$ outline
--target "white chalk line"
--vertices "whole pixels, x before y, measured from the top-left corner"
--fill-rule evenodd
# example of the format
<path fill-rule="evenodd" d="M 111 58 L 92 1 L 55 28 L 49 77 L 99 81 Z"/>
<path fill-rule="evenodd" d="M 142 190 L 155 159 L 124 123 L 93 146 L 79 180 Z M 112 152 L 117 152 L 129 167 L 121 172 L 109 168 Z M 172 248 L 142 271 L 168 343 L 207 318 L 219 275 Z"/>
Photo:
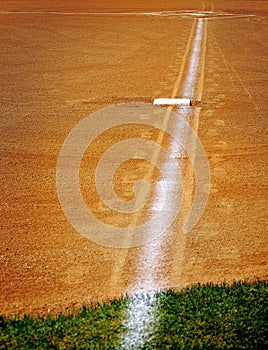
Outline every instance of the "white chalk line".
<path fill-rule="evenodd" d="M 138 275 L 136 283 L 132 287 L 132 291 L 152 291 L 148 294 L 147 303 L 142 296 L 134 296 L 127 309 L 127 317 L 125 324 L 128 331 L 121 338 L 117 349 L 131 349 L 133 344 L 137 348 L 143 348 L 151 335 L 153 330 L 157 324 L 158 320 L 157 312 L 158 308 L 155 291 L 161 287 L 157 278 L 159 273 L 159 269 L 163 258 L 162 253 L 166 243 L 165 241 L 166 237 L 163 237 L 161 241 L 144 247 L 140 258 Z M 194 89 L 196 81 L 198 78 L 198 70 L 204 69 L 204 62 L 199 62 L 200 54 L 204 60 L 205 48 L 201 49 L 206 43 L 202 43 L 203 35 L 206 40 L 207 22 L 202 19 L 198 19 L 195 26 L 195 36 L 192 31 L 189 39 L 192 39 L 192 47 L 187 77 L 184 82 L 183 89 L 183 96 L 190 98 L 194 98 Z M 177 113 L 183 118 L 187 118 L 189 112 L 180 106 Z M 201 98 L 203 81 L 198 91 L 199 96 Z M 195 118 L 199 119 L 200 107 L 195 114 Z M 169 109 L 166 116 L 165 124 L 167 124 L 169 119 Z M 171 148 L 176 148 L 171 143 L 170 150 L 171 154 L 175 151 Z M 195 127 L 198 129 L 199 120 L 195 120 Z M 162 132 L 159 136 L 160 142 L 163 137 Z M 165 276 L 161 276 L 163 280 L 161 283 L 165 283 Z M 204 76 L 201 71 L 200 76 L 202 80 Z M 153 157 L 158 157 L 157 150 Z M 188 47 L 186 52 L 190 53 Z M 182 76 L 181 71 L 178 76 Z M 181 66 L 185 67 L 185 63 Z M 178 90 L 177 85 L 175 90 Z M 169 102 L 165 100 L 164 102 Z"/>

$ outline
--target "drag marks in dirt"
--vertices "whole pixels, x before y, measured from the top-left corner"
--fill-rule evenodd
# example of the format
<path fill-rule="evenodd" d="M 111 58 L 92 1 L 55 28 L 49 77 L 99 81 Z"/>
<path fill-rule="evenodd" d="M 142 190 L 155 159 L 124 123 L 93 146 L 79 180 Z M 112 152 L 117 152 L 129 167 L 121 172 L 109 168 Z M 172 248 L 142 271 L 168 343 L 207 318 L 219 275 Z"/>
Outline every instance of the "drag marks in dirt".
<path fill-rule="evenodd" d="M 180 110 L 179 114 L 168 111 L 160 107 L 146 104 L 129 103 L 117 106 L 113 106 L 96 112 L 81 121 L 70 133 L 65 141 L 58 159 L 57 170 L 57 190 L 62 209 L 72 226 L 81 234 L 87 238 L 104 246 L 123 248 L 142 246 L 162 237 L 172 223 L 179 212 L 182 194 L 182 186 L 180 166 L 176 160 L 180 158 L 180 154 L 186 152 L 195 170 L 196 176 L 196 195 L 198 199 L 198 207 L 191 211 L 188 221 L 188 232 L 192 229 L 200 218 L 206 205 L 208 194 L 207 185 L 209 181 L 208 162 L 203 148 L 196 135 L 186 121 L 185 114 L 189 114 L 189 110 Z M 89 211 L 80 189 L 79 176 L 79 169 L 84 154 L 93 140 L 107 130 L 123 125 L 129 128 L 136 124 L 144 128 L 148 126 L 155 128 L 159 134 L 156 142 L 139 138 L 130 137 L 119 141 L 114 145 L 109 147 L 101 157 L 93 168 L 95 181 L 94 190 L 99 196 L 105 207 L 105 211 L 110 211 L 114 214 L 135 214 L 126 227 L 118 227 L 100 219 L 94 211 Z M 139 180 L 134 181 L 133 188 L 134 198 L 128 202 L 120 200 L 114 189 L 114 174 L 121 164 L 134 158 L 148 161 L 151 165 L 148 170 L 149 183 Z M 141 211 L 146 205 L 148 200 L 149 188 L 153 178 L 155 167 L 162 173 L 161 180 L 156 183 L 156 192 L 153 196 L 153 203 L 149 205 L 149 217 L 146 223 L 140 224 L 139 218 L 145 215 Z M 171 144 L 166 150 L 163 146 L 163 139 L 162 132 L 168 134 L 172 140 Z M 196 146 L 200 161 L 194 162 L 192 145 L 193 140 Z"/>

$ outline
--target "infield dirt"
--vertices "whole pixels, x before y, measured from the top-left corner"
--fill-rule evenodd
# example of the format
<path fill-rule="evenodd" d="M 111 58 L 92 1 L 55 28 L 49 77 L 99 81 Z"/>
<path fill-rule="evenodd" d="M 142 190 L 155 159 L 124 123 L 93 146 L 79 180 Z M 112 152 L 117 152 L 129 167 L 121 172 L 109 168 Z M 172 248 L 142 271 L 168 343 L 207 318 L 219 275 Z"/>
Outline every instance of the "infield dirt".
<path fill-rule="evenodd" d="M 170 244 L 166 242 L 160 265 L 156 270 L 158 288 L 180 288 L 196 283 L 264 279 L 268 278 L 267 191 L 267 69 L 268 1 L 220 1 L 203 3 L 199 1 L 167 1 L 164 6 L 161 1 L 126 1 L 99 1 L 91 7 L 90 2 L 65 1 L 64 8 L 47 1 L 1 1 L 0 8 L 0 62 L 1 167 L 0 300 L 0 314 L 12 314 L 57 312 L 87 303 L 117 297 L 131 290 L 139 274 L 142 248 L 118 249 L 101 246 L 81 236 L 69 223 L 63 213 L 58 199 L 56 185 L 56 169 L 59 153 L 65 139 L 72 128 L 86 116 L 102 108 L 120 103 L 135 101 L 150 103 L 157 97 L 170 97 L 181 65 L 194 19 L 190 17 L 178 17 L 111 15 L 106 12 L 128 12 L 190 10 L 245 15 L 245 17 L 220 17 L 208 19 L 203 91 L 198 130 L 198 135 L 207 153 L 211 172 L 211 190 L 205 213 L 194 229 L 182 238 L 179 229 L 183 212 L 170 229 L 173 235 Z M 133 161 L 120 169 L 117 175 L 123 186 L 121 195 L 128 200 L 132 169 L 138 178 L 144 167 Z M 87 198 L 87 204 L 98 211 L 98 201 L 93 194 Z M 100 138 L 93 151 L 96 158 L 106 141 Z M 133 128 L 121 132 L 128 137 L 144 132 Z M 118 134 L 108 136 L 109 143 L 117 142 Z M 98 214 L 101 218 L 106 214 L 99 210 Z M 60 14 L 72 11 L 72 15 Z M 95 12 L 107 14 L 90 15 Z"/>

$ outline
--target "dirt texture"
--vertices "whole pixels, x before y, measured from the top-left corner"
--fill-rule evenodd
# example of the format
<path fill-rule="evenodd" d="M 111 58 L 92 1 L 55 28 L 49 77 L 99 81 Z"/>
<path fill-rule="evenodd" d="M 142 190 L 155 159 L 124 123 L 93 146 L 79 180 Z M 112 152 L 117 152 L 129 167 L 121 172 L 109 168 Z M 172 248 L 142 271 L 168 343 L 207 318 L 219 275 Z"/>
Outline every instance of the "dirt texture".
<path fill-rule="evenodd" d="M 267 106 L 265 102 L 268 96 L 267 73 L 268 1 L 219 1 L 203 3 L 199 1 L 114 1 L 65 1 L 64 5 L 56 5 L 54 1 L 0 1 L 0 84 L 1 98 L 0 111 L 1 161 L 0 246 L 0 314 L 54 313 L 95 301 L 101 301 L 135 291 L 137 286 L 144 290 L 152 288 L 181 288 L 196 283 L 268 279 L 267 190 Z M 186 197 L 180 214 L 170 229 L 157 266 L 153 268 L 155 274 L 154 285 L 146 286 L 145 261 L 143 257 L 159 247 L 119 249 L 105 247 L 88 240 L 77 232 L 66 219 L 58 199 L 56 184 L 56 168 L 60 150 L 69 132 L 86 116 L 108 106 L 133 101 L 151 103 L 156 97 L 170 97 L 183 62 L 193 23 L 194 17 L 166 16 L 113 15 L 106 12 L 174 11 L 179 10 L 212 11 L 219 14 L 238 14 L 246 17 L 217 17 L 208 20 L 202 98 L 196 102 L 201 109 L 199 118 L 198 135 L 207 153 L 211 174 L 210 196 L 203 216 L 191 232 L 183 236 L 180 230 L 189 206 Z M 158 137 L 153 132 L 133 128 L 101 137 L 93 146 L 93 161 L 89 164 L 85 156 L 85 168 L 81 170 L 81 181 L 84 185 L 84 196 L 88 206 L 93 206 L 97 215 L 111 223 L 125 226 L 124 219 L 108 217 L 93 192 L 89 194 L 86 182 L 86 174 L 91 174 L 91 167 L 108 142 L 117 142 L 119 134 L 125 138 L 144 135 L 153 140 Z M 135 161 L 122 165 L 116 174 L 118 190 L 126 200 L 132 198 L 130 186 L 133 182 L 132 169 L 138 178 L 147 165 Z M 159 177 L 156 172 L 151 178 L 152 183 Z M 170 142 L 165 137 L 162 142 Z"/>

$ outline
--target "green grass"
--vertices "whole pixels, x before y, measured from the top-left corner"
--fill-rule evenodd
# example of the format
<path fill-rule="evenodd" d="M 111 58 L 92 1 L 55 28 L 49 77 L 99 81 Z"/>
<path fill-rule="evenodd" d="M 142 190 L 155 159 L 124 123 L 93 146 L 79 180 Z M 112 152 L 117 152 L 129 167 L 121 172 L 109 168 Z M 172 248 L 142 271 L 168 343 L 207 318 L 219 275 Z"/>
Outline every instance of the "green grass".
<path fill-rule="evenodd" d="M 142 321 L 144 326 L 137 329 L 138 338 L 144 336 L 145 342 L 134 341 L 134 345 L 129 344 L 121 347 L 125 349 L 261 349 L 268 349 L 268 282 L 258 282 L 254 283 L 236 283 L 231 286 L 224 285 L 218 286 L 209 285 L 203 286 L 199 285 L 180 292 L 171 291 L 157 292 L 153 297 L 140 294 L 132 298 L 124 298 L 99 305 L 85 307 L 72 313 L 36 318 L 25 316 L 21 318 L 4 318 L 0 316 L 0 349 L 114 349 L 119 348 L 119 340 L 128 335 L 128 325 L 124 320 L 127 316 L 128 305 L 135 313 L 135 305 L 143 304 L 138 313 L 138 318 L 142 318 L 140 312 L 153 313 L 155 317 L 154 326 L 150 331 L 146 317 Z"/>

